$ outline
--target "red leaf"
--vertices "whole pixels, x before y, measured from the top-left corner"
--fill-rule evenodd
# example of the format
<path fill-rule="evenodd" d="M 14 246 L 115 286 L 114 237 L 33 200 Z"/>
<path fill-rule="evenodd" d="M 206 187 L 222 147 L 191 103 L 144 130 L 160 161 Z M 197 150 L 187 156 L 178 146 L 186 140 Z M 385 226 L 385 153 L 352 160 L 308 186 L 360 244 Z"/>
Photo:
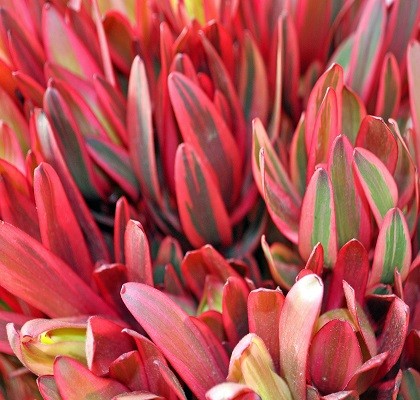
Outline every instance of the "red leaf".
<path fill-rule="evenodd" d="M 124 249 L 125 261 L 127 269 L 127 274 L 129 281 L 144 283 L 153 286 L 153 274 L 148 240 L 141 224 L 137 221 L 129 220 L 126 227 L 124 238 Z"/>
<path fill-rule="evenodd" d="M 391 174 L 393 174 L 397 163 L 398 153 L 398 148 L 397 143 L 391 131 L 381 118 L 368 115 L 362 121 L 356 141 L 356 146 L 368 150 L 379 158 L 385 165 Z"/>
<path fill-rule="evenodd" d="M 309 361 L 310 375 L 314 384 L 320 392 L 326 394 L 342 391 L 354 373 L 362 364 L 362 355 L 356 334 L 348 322 L 339 320 L 332 320 L 322 327 L 313 338 L 309 352 Z"/>
<path fill-rule="evenodd" d="M 134 342 L 122 332 L 123 326 L 103 317 L 97 316 L 92 316 L 88 320 L 86 335 L 86 353 L 87 365 L 90 371 L 99 376 L 103 376 L 108 374 L 111 363 L 122 354 L 134 349 Z"/>
<path fill-rule="evenodd" d="M 222 311 L 223 323 L 230 345 L 232 348 L 238 343 L 240 339 L 248 333 L 247 302 L 249 293 L 249 289 L 246 283 L 242 278 L 234 277 L 229 277 L 226 282 L 223 289 L 222 306 Z"/>
<path fill-rule="evenodd" d="M 368 253 L 363 245 L 355 239 L 347 243 L 339 250 L 336 262 L 334 266 L 331 283 L 329 288 L 328 309 L 340 308 L 344 299 L 343 284 L 343 279 L 354 289 L 356 301 L 363 306 L 370 266 Z"/>
<path fill-rule="evenodd" d="M 216 384 L 224 381 L 227 372 L 228 360 L 227 355 L 221 345 L 217 348 L 208 348 L 206 339 L 203 334 L 176 304 L 159 291 L 146 285 L 134 283 L 126 283 L 122 289 L 122 298 L 128 308 L 162 352 L 180 376 L 199 398 L 204 398 L 206 391 Z M 207 335 L 213 335 L 209 329 Z"/>
<path fill-rule="evenodd" d="M 279 328 L 280 330 L 279 322 L 284 300 L 284 296 L 279 289 L 275 290 L 265 289 L 258 289 L 250 292 L 248 299 L 248 311 L 249 331 L 255 334 L 261 338 L 267 347 L 273 361 L 276 371 L 279 372 Z"/>

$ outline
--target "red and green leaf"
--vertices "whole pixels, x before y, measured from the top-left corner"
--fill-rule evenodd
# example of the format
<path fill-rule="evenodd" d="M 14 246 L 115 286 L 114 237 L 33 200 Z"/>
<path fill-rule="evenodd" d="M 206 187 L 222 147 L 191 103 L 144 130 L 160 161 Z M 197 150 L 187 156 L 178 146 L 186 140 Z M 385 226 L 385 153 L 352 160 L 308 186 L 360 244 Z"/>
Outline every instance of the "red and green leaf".
<path fill-rule="evenodd" d="M 329 88 L 331 88 L 335 91 L 337 103 L 336 107 L 339 119 L 336 121 L 337 132 L 340 132 L 341 128 L 341 94 L 343 87 L 343 68 L 338 64 L 332 64 L 329 68 L 318 80 L 312 90 L 308 100 L 306 116 L 305 117 L 305 141 L 308 154 L 311 147 L 312 140 L 314 136 L 314 131 L 319 112 L 321 109 L 322 104 Z"/>
<path fill-rule="evenodd" d="M 146 72 L 144 64 L 140 58 L 136 57 L 132 64 L 129 81 L 127 107 L 127 129 L 130 159 L 135 173 L 141 187 L 141 191 L 159 205 L 162 201 L 161 189 L 158 181 L 156 156 L 154 144 L 154 136 L 152 120 L 152 106 Z"/>
<path fill-rule="evenodd" d="M 175 72 L 168 77 L 169 92 L 172 104 L 180 130 L 185 142 L 191 146 L 211 173 L 219 189 L 225 203 L 229 206 L 237 199 L 240 189 L 242 163 L 237 145 L 231 133 L 213 104 L 200 88 L 187 78 L 179 73 Z"/>
<path fill-rule="evenodd" d="M 353 155 L 354 161 L 353 166 L 358 179 L 362 187 L 378 226 L 381 226 L 385 214 L 392 208 L 396 206 L 398 199 L 398 191 L 397 186 L 392 176 L 385 165 L 374 154 L 367 150 L 360 148 L 355 148 Z"/>
<path fill-rule="evenodd" d="M 386 11 L 384 2 L 381 0 L 370 0 L 364 9 L 355 34 L 354 45 L 351 52 L 348 79 L 349 86 L 366 101 L 371 92 L 375 76 L 377 66 L 380 61 L 381 49 L 384 38 L 386 21 Z"/>
<path fill-rule="evenodd" d="M 322 244 L 324 251 L 324 262 L 327 267 L 332 267 L 335 261 L 337 253 L 337 249 L 336 230 L 334 201 L 331 182 L 325 169 L 319 168 L 314 173 L 309 183 L 302 205 L 300 222 L 299 227 L 299 241 L 298 245 L 300 254 L 304 260 L 308 259 L 315 245 L 319 242 Z"/>
<path fill-rule="evenodd" d="M 364 104 L 356 93 L 346 86 L 344 85 L 342 93 L 342 131 L 347 137 L 354 146 L 354 144 L 362 121 L 367 114 L 366 109 Z"/>
<path fill-rule="evenodd" d="M 372 268 L 372 272 L 370 277 L 369 286 L 379 283 L 392 284 L 394 281 L 394 271 L 396 267 L 401 275 L 403 282 L 408 275 L 411 262 L 412 251 L 410 235 L 405 218 L 401 211 L 397 208 L 392 208 L 386 215 L 380 228 L 375 250 Z"/>
<path fill-rule="evenodd" d="M 91 314 L 98 314 L 115 315 L 114 311 L 89 287 L 76 274 L 71 268 L 55 255 L 46 249 L 37 241 L 18 229 L 6 223 L 1 223 L 0 228 L 0 270 L 2 277 L 2 286 L 11 292 L 52 317 L 60 317 L 72 315 Z"/>
<path fill-rule="evenodd" d="M 307 183 L 310 180 L 318 164 L 325 163 L 327 160 L 333 143 L 336 137 L 339 133 L 339 125 L 341 125 L 341 116 L 339 115 L 337 95 L 333 88 L 328 88 L 324 98 L 319 108 L 312 135 L 308 158 L 307 173 Z"/>
<path fill-rule="evenodd" d="M 126 283 L 122 289 L 122 297 L 127 307 L 168 360 L 180 376 L 199 398 L 204 398 L 206 391 L 215 385 L 224 381 L 227 373 L 228 358 L 222 346 L 210 349 L 207 345 L 207 341 L 202 332 L 176 304 L 159 291 L 149 286 L 135 283 Z M 214 335 L 208 327 L 207 336 Z"/>
<path fill-rule="evenodd" d="M 340 248 L 351 239 L 356 238 L 360 240 L 368 246 L 370 239 L 370 218 L 367 207 L 362 200 L 355 184 L 352 167 L 353 157 L 353 148 L 346 136 L 340 135 L 334 141 L 328 162 L 328 169 L 331 177 L 331 181 L 333 189 L 335 212 L 338 248 Z"/>
<path fill-rule="evenodd" d="M 270 270 L 271 275 L 276 284 L 280 285 L 280 287 L 289 290 L 293 285 L 299 272 L 302 268 L 304 263 L 298 254 L 284 244 L 280 243 L 275 243 L 270 246 L 267 244 L 264 234 L 261 239 L 261 245 Z"/>
<path fill-rule="evenodd" d="M 204 162 L 199 157 L 192 146 L 187 144 L 181 144 L 178 149 L 175 162 L 175 179 L 177 200 L 181 223 L 184 231 L 188 239 L 195 247 L 199 247 L 208 243 L 213 243 L 227 245 L 231 243 L 232 239 L 232 232 L 228 214 L 217 184 L 213 179 L 213 176 Z"/>
<path fill-rule="evenodd" d="M 390 173 L 393 174 L 397 163 L 398 153 L 398 148 L 396 140 L 389 127 L 385 123 L 382 118 L 367 115 L 363 120 L 360 127 L 355 146 L 368 150 L 381 160 L 383 164 L 387 167 Z"/>
<path fill-rule="evenodd" d="M 323 285 L 321 279 L 314 274 L 310 274 L 302 278 L 296 282 L 287 295 L 283 307 L 280 318 L 280 332 L 279 336 L 280 340 L 280 368 L 294 398 L 306 398 L 306 374 L 301 372 L 307 370 L 307 357 L 314 327 L 320 312 L 323 294 Z"/>
<path fill-rule="evenodd" d="M 395 117 L 400 102 L 401 92 L 401 82 L 400 71 L 395 56 L 391 53 L 387 53 L 383 62 L 379 84 L 378 94 L 376 103 L 375 114 L 380 116 L 386 120 Z"/>
<path fill-rule="evenodd" d="M 35 169 L 34 176 L 34 189 L 35 199 L 42 242 L 45 247 L 63 260 L 88 284 L 92 281 L 93 263 L 81 229 L 59 178 L 55 170 L 48 164 L 42 163 Z"/>
<path fill-rule="evenodd" d="M 239 76 L 239 96 L 241 100 L 244 113 L 248 126 L 253 119 L 258 117 L 266 125 L 269 108 L 269 92 L 266 68 L 261 54 L 256 44 L 250 34 L 245 33 L 243 42 Z"/>

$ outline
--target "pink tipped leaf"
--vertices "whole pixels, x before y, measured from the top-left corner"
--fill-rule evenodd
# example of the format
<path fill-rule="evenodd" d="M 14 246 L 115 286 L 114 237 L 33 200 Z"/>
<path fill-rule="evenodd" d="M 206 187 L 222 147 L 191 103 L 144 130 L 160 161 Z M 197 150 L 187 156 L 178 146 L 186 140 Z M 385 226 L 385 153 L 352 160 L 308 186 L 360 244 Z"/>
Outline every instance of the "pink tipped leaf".
<path fill-rule="evenodd" d="M 198 247 L 211 243 L 229 245 L 232 240 L 232 230 L 227 211 L 217 184 L 213 179 L 213 174 L 209 170 L 205 163 L 191 145 L 185 144 L 181 144 L 177 150 L 175 164 L 175 179 L 177 200 L 181 223 L 184 231 L 187 237 L 193 246 Z"/>
<path fill-rule="evenodd" d="M 170 97 L 177 121 L 184 141 L 192 146 L 214 177 L 224 201 L 228 205 L 232 205 L 239 195 L 242 163 L 237 145 L 232 135 L 221 116 L 217 111 L 213 104 L 200 88 L 187 78 L 179 73 L 175 72 L 169 76 L 168 84 Z"/>
<path fill-rule="evenodd" d="M 306 268 L 300 272 L 309 273 L 314 273 L 318 275 L 319 276 L 321 276 L 323 271 L 324 265 L 324 252 L 322 244 L 319 241 L 314 247 L 306 263 L 305 267 Z"/>
<path fill-rule="evenodd" d="M 347 81 L 353 90 L 360 95 L 363 100 L 366 101 L 371 92 L 373 83 L 375 78 L 376 69 L 380 61 L 381 49 L 384 38 L 386 21 L 386 11 L 384 2 L 381 0 L 369 0 L 364 9 L 355 34 L 354 44 L 351 53 L 348 77 Z"/>
<path fill-rule="evenodd" d="M 280 342 L 280 368 L 294 398 L 302 399 L 306 397 L 306 377 L 308 352 L 315 324 L 320 312 L 323 294 L 323 285 L 321 279 L 314 274 L 310 274 L 297 281 L 287 295 L 284 303 L 279 322 L 280 330 L 279 338 Z"/>
<path fill-rule="evenodd" d="M 62 356 L 57 358 L 54 364 L 54 376 L 59 392 L 63 394 L 65 400 L 87 400 L 94 396 L 103 400 L 112 400 L 117 395 L 128 391 L 127 387 L 117 381 L 107 378 L 98 377 L 87 368 L 72 358 Z"/>
<path fill-rule="evenodd" d="M 161 204 L 162 200 L 161 189 L 159 185 L 157 173 L 157 164 L 154 143 L 154 135 L 152 119 L 152 107 L 148 82 L 144 62 L 137 56 L 132 64 L 129 81 L 127 107 L 127 128 L 130 159 L 135 173 L 140 185 L 142 192 L 144 193 L 157 204 Z"/>
<path fill-rule="evenodd" d="M 299 227 L 299 252 L 304 260 L 308 259 L 314 246 L 319 242 L 322 244 L 324 251 L 324 262 L 327 267 L 332 267 L 336 259 L 337 249 L 335 214 L 334 201 L 331 182 L 325 169 L 319 168 L 314 173 L 309 183 L 303 202 L 301 212 L 301 217 Z"/>
<path fill-rule="evenodd" d="M 148 240 L 141 224 L 137 221 L 129 220 L 126 226 L 124 237 L 124 248 L 125 262 L 127 269 L 127 274 L 129 281 L 144 283 L 153 287 L 153 273 Z"/>
<path fill-rule="evenodd" d="M 124 240 L 125 232 L 127 224 L 130 219 L 130 207 L 126 198 L 121 196 L 116 203 L 114 225 L 114 250 L 115 262 L 125 264 L 124 245 Z"/>
<path fill-rule="evenodd" d="M 375 111 L 375 115 L 379 115 L 386 120 L 395 116 L 399 106 L 401 93 L 401 82 L 400 71 L 395 57 L 391 52 L 386 54 L 382 67 Z"/>
<path fill-rule="evenodd" d="M 385 214 L 392 208 L 396 206 L 398 199 L 398 190 L 394 179 L 384 164 L 374 154 L 367 150 L 360 148 L 355 148 L 353 155 L 354 159 L 354 170 L 363 190 L 378 226 L 381 226 Z"/>
<path fill-rule="evenodd" d="M 382 118 L 367 115 L 363 120 L 360 127 L 355 146 L 368 150 L 378 157 L 388 169 L 391 174 L 393 174 L 397 163 L 398 153 L 398 148 L 396 140 L 389 127 L 385 123 Z"/>
<path fill-rule="evenodd" d="M 18 229 L 6 223 L 2 222 L 0 226 L 0 270 L 2 277 L 2 286 L 9 291 L 44 312 L 51 317 L 60 317 L 72 315 L 91 314 L 100 314 L 115 315 L 114 311 L 79 277 L 67 264 L 44 247 L 37 241 Z"/>
<path fill-rule="evenodd" d="M 144 284 L 128 283 L 122 287 L 122 297 L 127 307 L 146 331 L 180 376 L 199 398 L 204 398 L 206 391 L 216 384 L 225 380 L 227 369 L 228 358 L 222 346 L 210 349 L 207 344 L 207 340 L 203 335 L 203 330 L 198 329 L 185 312 L 180 309 L 176 304 L 159 291 Z M 207 335 L 213 334 L 208 328 Z"/>

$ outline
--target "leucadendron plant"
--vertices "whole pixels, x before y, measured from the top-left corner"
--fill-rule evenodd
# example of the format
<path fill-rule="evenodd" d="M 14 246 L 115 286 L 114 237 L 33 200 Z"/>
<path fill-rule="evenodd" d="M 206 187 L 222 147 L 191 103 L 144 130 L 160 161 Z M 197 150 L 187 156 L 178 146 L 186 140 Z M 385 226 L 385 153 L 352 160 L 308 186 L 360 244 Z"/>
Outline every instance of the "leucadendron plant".
<path fill-rule="evenodd" d="M 420 304 L 419 207 L 420 125 L 420 2 L 404 0 L 243 0 L 0 0 L 0 353 L 0 400 L 119 400 L 186 399 L 213 400 L 418 399 L 420 395 Z"/>

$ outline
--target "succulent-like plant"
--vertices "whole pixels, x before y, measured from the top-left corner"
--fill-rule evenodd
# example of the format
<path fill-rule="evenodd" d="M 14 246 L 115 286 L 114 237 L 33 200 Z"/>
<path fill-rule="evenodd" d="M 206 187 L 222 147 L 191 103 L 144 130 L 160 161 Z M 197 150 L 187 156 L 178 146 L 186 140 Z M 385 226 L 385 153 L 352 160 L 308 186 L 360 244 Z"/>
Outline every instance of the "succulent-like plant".
<path fill-rule="evenodd" d="M 420 105 L 420 2 L 401 0 L 258 0 L 242 1 L 212 0 L 0 0 L 0 352 L 0 399 L 88 400 L 147 399 L 419 399 L 420 268 L 418 222 L 419 209 Z"/>

